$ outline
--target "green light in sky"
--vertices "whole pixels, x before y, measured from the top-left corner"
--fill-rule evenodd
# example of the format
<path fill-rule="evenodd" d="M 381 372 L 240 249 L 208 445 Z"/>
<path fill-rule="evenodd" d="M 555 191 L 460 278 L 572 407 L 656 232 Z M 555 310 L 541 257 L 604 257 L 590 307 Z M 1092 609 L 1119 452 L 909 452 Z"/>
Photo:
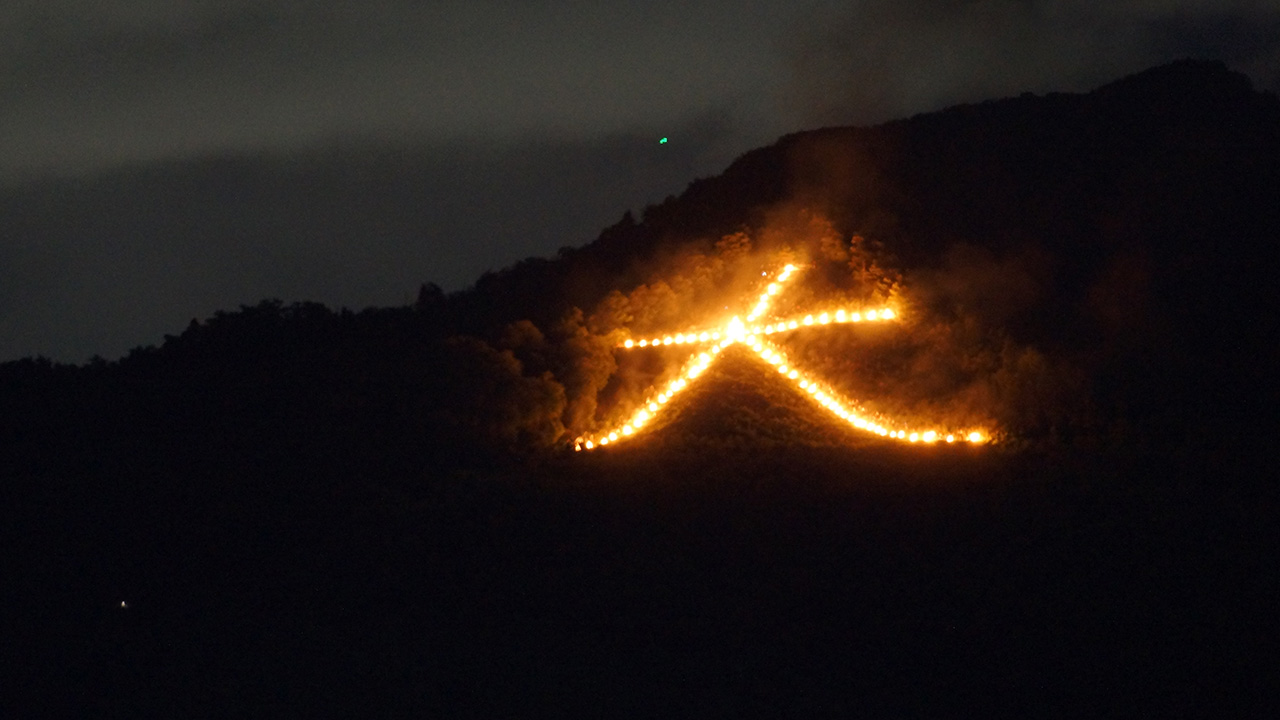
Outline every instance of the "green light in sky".
<path fill-rule="evenodd" d="M 659 140 L 660 144 L 665 144 L 668 142 L 668 138 L 664 137 Z"/>

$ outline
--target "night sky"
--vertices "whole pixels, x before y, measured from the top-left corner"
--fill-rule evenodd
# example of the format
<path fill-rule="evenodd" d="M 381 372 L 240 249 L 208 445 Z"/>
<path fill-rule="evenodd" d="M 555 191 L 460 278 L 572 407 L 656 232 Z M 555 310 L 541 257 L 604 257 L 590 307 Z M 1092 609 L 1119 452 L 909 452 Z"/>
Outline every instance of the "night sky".
<path fill-rule="evenodd" d="M 1265 89 L 1280 88 L 1280 0 L 1178 0 L 970 2 L 960 0 L 839 2 L 827 0 L 618 3 L 468 0 L 325 2 L 270 0 L 14 0 L 0 6 L 0 361 L 35 354 L 78 363 L 97 353 L 109 359 L 183 329 L 189 320 L 270 297 L 358 308 L 410 302 L 422 281 L 460 290 L 486 270 L 587 242 L 625 212 L 680 192 L 694 178 L 718 173 L 731 159 L 784 133 L 823 125 L 871 123 L 957 103 L 1028 92 L 1078 91 L 1181 56 L 1221 59 Z"/>

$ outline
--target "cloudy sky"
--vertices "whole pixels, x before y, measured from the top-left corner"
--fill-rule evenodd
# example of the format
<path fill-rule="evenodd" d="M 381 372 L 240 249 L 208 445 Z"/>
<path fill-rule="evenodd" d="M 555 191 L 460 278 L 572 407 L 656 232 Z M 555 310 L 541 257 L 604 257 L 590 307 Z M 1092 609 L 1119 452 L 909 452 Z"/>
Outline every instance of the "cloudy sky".
<path fill-rule="evenodd" d="M 1022 1 L 890 0 L 691 1 L 399 0 L 10 0 L 0 6 L 0 361 L 35 354 L 78 363 L 97 353 L 109 358 L 181 330 L 190 319 L 269 297 L 358 308 L 407 302 L 422 281 L 462 289 L 484 271 L 588 241 L 625 212 L 680 192 L 691 179 L 717 173 L 738 154 L 791 131 L 823 125 L 870 123 L 954 104 L 1024 92 L 1077 91 L 1184 55 L 1222 59 L 1266 90 L 1280 87 L 1280 0 L 1026 0 Z"/>

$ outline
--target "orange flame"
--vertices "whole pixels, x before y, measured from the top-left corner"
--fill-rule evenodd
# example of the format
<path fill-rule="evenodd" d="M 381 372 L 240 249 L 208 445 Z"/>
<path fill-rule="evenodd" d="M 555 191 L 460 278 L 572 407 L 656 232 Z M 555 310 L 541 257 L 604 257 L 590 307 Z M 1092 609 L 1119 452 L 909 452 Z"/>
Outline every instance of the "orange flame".
<path fill-rule="evenodd" d="M 762 340 L 759 336 L 783 333 L 805 326 L 894 320 L 899 314 L 891 308 L 878 308 L 862 311 L 841 308 L 806 315 L 802 318 L 780 320 L 764 326 L 747 325 L 763 316 L 768 310 L 771 300 L 782 292 L 786 283 L 799 269 L 789 263 L 768 284 L 745 321 L 735 315 L 720 328 L 668 335 L 658 338 L 628 339 L 621 344 L 622 348 L 712 343 L 708 349 L 694 357 L 662 391 L 650 396 L 621 426 L 592 437 L 578 437 L 573 444 L 576 451 L 595 449 L 635 435 L 677 394 L 684 390 L 703 373 L 722 351 L 735 344 L 744 344 L 804 393 L 837 418 L 857 429 L 883 437 L 913 443 L 933 444 L 944 440 L 948 443 L 963 441 L 978 445 L 988 439 L 982 431 L 957 432 L 935 428 L 909 429 L 887 419 L 868 412 L 857 404 L 824 387 L 789 363 L 780 348 Z"/>

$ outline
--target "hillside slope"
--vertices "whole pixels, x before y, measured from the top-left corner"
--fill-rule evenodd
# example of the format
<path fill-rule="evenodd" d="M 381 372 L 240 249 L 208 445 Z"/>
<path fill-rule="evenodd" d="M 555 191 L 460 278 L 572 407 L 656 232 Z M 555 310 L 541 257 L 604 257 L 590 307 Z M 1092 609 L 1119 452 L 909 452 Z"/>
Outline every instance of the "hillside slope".
<path fill-rule="evenodd" d="M 867 128 L 832 128 L 793 134 L 738 158 L 721 176 L 693 182 L 681 196 L 648 208 L 639 222 L 628 216 L 585 248 L 564 250 L 556 260 L 531 260 L 483 279 L 472 290 L 448 299 L 454 317 L 492 327 L 526 317 L 543 328 L 572 306 L 590 312 L 614 292 L 629 293 L 678 273 L 687 252 L 715 253 L 719 239 L 744 232 L 757 252 L 798 246 L 818 255 L 820 240 L 811 230 L 817 217 L 835 238 L 859 237 L 882 249 L 881 262 L 902 272 L 919 318 L 971 321 L 1066 368 L 1078 379 L 1075 394 L 1089 396 L 1091 420 L 1023 421 L 1033 435 L 1081 422 L 1128 438 L 1134 429 L 1146 442 L 1165 443 L 1275 429 L 1262 399 L 1276 396 L 1267 371 L 1280 343 L 1277 295 L 1269 290 L 1280 222 L 1280 100 L 1252 90 L 1247 79 L 1213 62 L 1183 61 L 1131 76 L 1082 95 L 1025 96 L 960 107 Z"/>

